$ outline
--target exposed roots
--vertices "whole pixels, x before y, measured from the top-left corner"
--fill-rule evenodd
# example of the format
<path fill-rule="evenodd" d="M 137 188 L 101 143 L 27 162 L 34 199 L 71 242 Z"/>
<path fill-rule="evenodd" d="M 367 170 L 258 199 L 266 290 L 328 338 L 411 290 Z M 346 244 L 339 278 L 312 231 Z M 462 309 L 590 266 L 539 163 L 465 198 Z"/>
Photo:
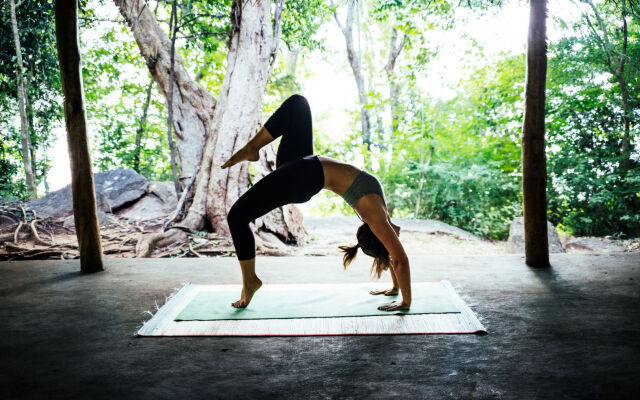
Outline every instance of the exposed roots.
<path fill-rule="evenodd" d="M 232 256 L 236 253 L 230 236 L 202 231 L 192 231 L 180 225 L 172 225 L 163 233 L 163 218 L 141 221 L 131 220 L 108 213 L 107 221 L 100 227 L 103 254 L 110 257 L 125 257 L 156 258 L 169 257 L 173 258 L 192 257 L 202 258 L 218 256 Z M 71 220 L 63 218 L 38 217 L 35 212 L 20 205 L 1 205 L 0 210 L 0 261 L 46 259 L 65 260 L 79 258 L 76 234 Z M 287 255 L 291 252 L 290 247 L 283 244 L 272 234 L 260 232 L 256 234 L 257 251 L 261 254 L 278 255 Z"/>

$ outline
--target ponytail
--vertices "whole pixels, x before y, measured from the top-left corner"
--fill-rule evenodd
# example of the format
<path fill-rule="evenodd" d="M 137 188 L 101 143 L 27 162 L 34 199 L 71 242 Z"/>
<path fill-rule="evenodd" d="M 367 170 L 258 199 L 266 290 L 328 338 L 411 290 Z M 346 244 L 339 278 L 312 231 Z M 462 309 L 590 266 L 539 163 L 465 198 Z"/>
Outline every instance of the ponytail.
<path fill-rule="evenodd" d="M 343 263 L 344 269 L 346 269 L 350 263 L 354 260 L 357 254 L 357 251 L 360 246 L 361 245 L 357 244 L 354 246 L 339 246 L 339 248 L 344 254 L 343 259 Z"/>

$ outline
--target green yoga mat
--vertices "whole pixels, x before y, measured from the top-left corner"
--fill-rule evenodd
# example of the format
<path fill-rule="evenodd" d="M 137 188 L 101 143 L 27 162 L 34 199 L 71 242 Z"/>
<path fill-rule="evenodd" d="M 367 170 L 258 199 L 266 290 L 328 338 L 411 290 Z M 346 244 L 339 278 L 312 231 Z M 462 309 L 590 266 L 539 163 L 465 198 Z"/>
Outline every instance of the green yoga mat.
<path fill-rule="evenodd" d="M 386 312 L 377 310 L 378 306 L 391 302 L 401 296 L 369 295 L 370 290 L 384 287 L 370 284 L 306 285 L 264 285 L 255 295 L 247 308 L 239 309 L 232 307 L 231 303 L 239 299 L 240 285 L 225 285 L 215 286 L 199 285 L 200 289 L 195 296 L 176 317 L 174 321 L 211 320 L 279 319 L 316 318 L 370 316 L 401 314 L 461 313 L 460 309 L 454 304 L 449 290 L 440 282 L 412 284 L 412 302 L 411 309 L 407 311 Z"/>

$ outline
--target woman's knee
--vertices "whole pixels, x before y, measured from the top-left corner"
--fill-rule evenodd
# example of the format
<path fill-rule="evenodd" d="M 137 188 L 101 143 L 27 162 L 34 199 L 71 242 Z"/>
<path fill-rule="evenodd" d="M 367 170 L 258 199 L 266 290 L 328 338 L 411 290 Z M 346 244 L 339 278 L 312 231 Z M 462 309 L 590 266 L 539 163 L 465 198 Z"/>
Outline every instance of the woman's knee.
<path fill-rule="evenodd" d="M 238 208 L 237 203 L 232 206 L 227 215 L 227 222 L 232 233 L 234 230 L 243 225 L 246 225 L 243 216 L 243 212 L 239 206 Z"/>
<path fill-rule="evenodd" d="M 308 109 L 309 105 L 308 100 L 302 95 L 298 94 L 294 94 L 292 95 L 284 101 L 292 105 L 307 107 Z"/>

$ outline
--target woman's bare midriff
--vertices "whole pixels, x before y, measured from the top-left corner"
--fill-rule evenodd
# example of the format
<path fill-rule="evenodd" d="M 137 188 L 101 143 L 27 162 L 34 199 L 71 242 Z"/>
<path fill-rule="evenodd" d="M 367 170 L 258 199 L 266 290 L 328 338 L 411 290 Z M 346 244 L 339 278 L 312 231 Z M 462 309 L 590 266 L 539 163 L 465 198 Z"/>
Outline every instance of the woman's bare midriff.
<path fill-rule="evenodd" d="M 361 171 L 360 169 L 352 165 L 324 156 L 317 156 L 322 165 L 325 180 L 324 184 L 324 188 L 332 191 L 341 196 L 343 196 L 349 187 Z"/>
<path fill-rule="evenodd" d="M 322 165 L 325 179 L 324 189 L 330 190 L 342 197 L 362 170 L 352 165 L 324 156 L 317 156 Z M 363 221 L 369 220 L 371 216 L 378 215 L 384 215 L 385 219 L 389 219 L 386 206 L 381 196 L 375 193 L 371 193 L 361 197 L 353 207 Z"/>

